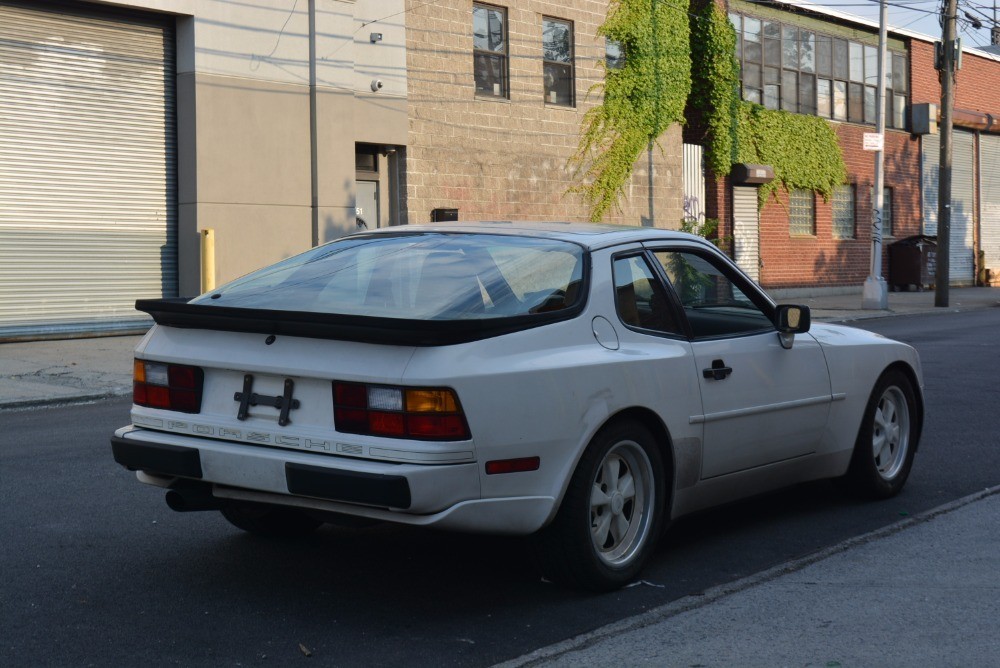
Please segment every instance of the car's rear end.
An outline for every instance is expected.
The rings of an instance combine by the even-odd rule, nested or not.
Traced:
[[[116,461],[137,472],[141,481],[170,489],[167,500],[177,510],[281,508],[277,522],[292,522],[289,508],[321,521],[328,513],[483,531],[525,533],[536,530],[551,512],[554,499],[525,493],[525,485],[489,485],[493,498],[483,498],[482,476],[513,476],[538,470],[538,457],[522,456],[515,442],[508,457],[493,437],[486,462],[477,450],[476,424],[471,424],[460,391],[490,381],[461,361],[462,353],[482,357],[485,343],[539,327],[562,327],[582,311],[587,256],[579,246],[549,239],[453,234],[418,233],[391,235],[364,235],[327,245],[241,279],[190,302],[152,301],[139,303],[158,323],[136,349],[132,424],[117,431],[112,441]],[[421,360],[418,380],[407,371],[416,356]]]

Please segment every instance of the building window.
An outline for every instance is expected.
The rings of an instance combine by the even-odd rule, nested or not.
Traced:
[[[855,187],[851,185],[841,185],[834,188],[832,200],[832,231],[834,238],[843,239],[850,239],[855,237]]]
[[[508,70],[507,16],[504,8],[486,5],[473,4],[473,42],[474,76],[477,95],[500,98],[509,98]]]
[[[811,190],[792,189],[790,193],[789,211],[790,217],[790,234],[796,236],[810,236],[815,234],[814,194]]]
[[[573,37],[573,26],[571,22],[552,18],[543,18],[543,71],[545,102],[549,104],[570,107],[574,106]]]
[[[874,46],[771,20],[730,13],[729,18],[737,33],[736,57],[741,67],[742,96],[745,100],[763,105],[767,108],[819,116],[835,120],[874,125],[876,112],[876,93],[878,86],[878,51]],[[887,57],[884,81],[886,127],[905,129],[908,86],[905,53],[890,52]]]
[[[626,56],[625,47],[623,43],[617,40],[606,38],[606,45],[605,65],[608,70],[619,70],[624,68]]]

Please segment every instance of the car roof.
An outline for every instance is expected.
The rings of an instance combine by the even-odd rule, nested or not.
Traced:
[[[702,237],[674,230],[634,226],[572,222],[530,221],[466,221],[460,222],[406,225],[359,232],[363,234],[409,234],[432,233],[454,234],[458,233],[475,234],[495,234],[556,239],[575,243],[592,250],[617,245],[647,241],[692,241],[707,243]]]

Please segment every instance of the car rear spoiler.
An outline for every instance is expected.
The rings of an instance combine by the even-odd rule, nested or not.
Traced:
[[[308,312],[242,308],[189,303],[188,298],[137,299],[135,308],[152,316],[157,324],[171,327],[281,335],[393,345],[428,346],[452,345],[485,339],[571,319],[582,311],[583,303],[559,311],[495,318],[455,320],[419,320]]]

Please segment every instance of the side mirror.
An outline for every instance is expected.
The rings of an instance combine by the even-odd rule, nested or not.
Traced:
[[[775,325],[780,334],[790,334],[805,333],[809,331],[811,324],[811,318],[809,306],[799,305],[780,305],[776,307],[775,318]]]

